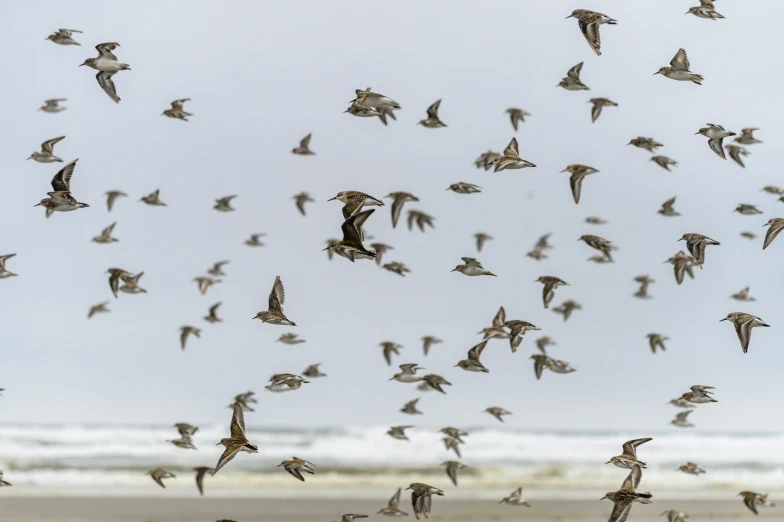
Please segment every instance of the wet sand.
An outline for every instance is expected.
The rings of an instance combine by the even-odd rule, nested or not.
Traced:
[[[275,521],[308,522],[338,521],[343,513],[367,514],[374,520],[392,520],[375,513],[383,506],[367,500],[335,499],[221,499],[199,498],[188,499],[7,497],[0,496],[0,522],[215,522],[221,519],[230,519],[242,522]],[[568,500],[564,501],[545,500],[533,502],[530,508],[501,505],[488,501],[446,500],[435,496],[430,521],[478,522],[524,520],[531,522],[569,521],[574,522],[607,520],[613,506],[609,501]],[[661,522],[667,519],[659,515],[665,510],[673,508],[685,511],[694,521],[779,520],[784,519],[784,508],[762,508],[757,518],[740,501],[695,501],[656,499],[652,505],[635,505],[629,518],[630,522]],[[411,515],[397,520],[415,520],[407,502],[401,502],[401,507]]]

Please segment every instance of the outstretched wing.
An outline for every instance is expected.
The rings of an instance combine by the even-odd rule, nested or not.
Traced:
[[[683,70],[688,71],[690,66],[686,51],[681,47],[673,58],[670,63],[673,69],[679,70]]]
[[[112,72],[99,72],[96,76],[99,85],[106,93],[115,103],[119,103],[120,98],[117,94],[115,85],[112,80],[112,76],[116,73]]]
[[[245,428],[244,413],[241,405],[237,401],[234,404],[233,416],[232,417],[230,429],[232,437],[245,437]]]
[[[268,299],[268,307],[269,311],[281,312],[285,299],[285,293],[283,285],[280,276],[276,276],[274,284]]]
[[[64,166],[53,178],[51,183],[54,191],[57,192],[66,192],[70,191],[70,182],[76,163],[79,159],[76,159]]]

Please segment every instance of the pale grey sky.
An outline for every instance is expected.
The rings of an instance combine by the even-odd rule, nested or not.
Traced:
[[[691,417],[700,430],[782,430],[784,419],[768,415],[781,405],[784,326],[781,303],[784,238],[762,252],[763,223],[784,214],[784,205],[759,189],[782,182],[773,148],[781,141],[780,72],[770,53],[780,47],[781,2],[717,3],[726,20],[715,22],[682,15],[696,0],[651,4],[614,0],[587,2],[488,1],[484,2],[284,2],[18,2],[4,5],[4,132],[0,152],[5,164],[2,253],[17,252],[7,267],[20,276],[0,281],[2,422],[155,423],[229,421],[225,406],[235,394],[251,388],[259,393],[259,409],[247,419],[251,425],[404,424],[411,420],[396,411],[407,401],[421,395],[419,424],[492,424],[480,411],[495,404],[514,411],[505,426],[524,429],[663,429],[676,411],[664,403],[694,384],[716,385],[719,404],[701,407]],[[379,198],[397,189],[413,192],[436,221],[426,234],[391,228],[388,205],[369,218],[366,232],[395,247],[384,261],[401,260],[413,271],[404,279],[364,262],[325,259],[324,239],[340,235],[340,203],[325,201],[341,190],[361,190]],[[532,372],[535,333],[513,355],[504,341],[492,341],[482,358],[491,373],[476,375],[452,367],[476,341],[501,304],[511,319],[527,319],[557,341],[551,354],[580,368],[569,376],[547,373],[537,383]],[[71,188],[90,208],[45,219],[35,204],[44,196],[58,167],[24,160],[44,140],[65,134],[54,151],[66,161],[79,158]],[[717,157],[695,132],[708,121],[736,130],[758,126],[763,144],[750,147],[746,170]],[[395,372],[384,363],[378,343],[386,339],[406,346],[395,363],[417,362],[454,383],[445,396],[386,380]],[[705,269],[679,287],[664,260],[684,246],[677,240],[685,232],[700,232],[723,243],[708,249]],[[121,103],[116,106],[98,87],[93,70],[77,66],[107,40],[121,43],[115,54],[133,69],[114,76]],[[398,101],[403,107],[389,127],[343,113],[356,88],[369,87]],[[534,169],[487,174],[471,164],[481,151],[503,149],[514,135]],[[568,15],[575,7],[603,11],[620,23],[601,27],[603,56],[595,56]],[[294,393],[270,394],[262,389],[272,372],[298,372],[318,361],[327,375]],[[300,326],[292,329],[250,320],[262,308],[278,273],[286,287],[285,313]],[[571,297],[584,306],[567,323],[541,304],[540,275],[556,275],[572,284],[557,290],[553,306]],[[111,297],[105,272],[111,265],[144,272],[146,295]],[[730,311],[752,312],[773,326],[754,331],[749,354],[743,354],[731,325],[718,322]],[[652,75],[681,47],[688,51],[692,70],[705,76],[703,87]],[[625,145],[635,136],[652,136],[666,145],[660,151],[681,163],[670,174],[649,161],[650,153]],[[586,263],[595,252],[576,239],[591,232],[616,243],[615,265]],[[231,259],[224,282],[201,296],[191,280],[220,259]],[[585,180],[580,205],[573,203],[565,166],[584,163],[601,170]],[[477,257],[499,278],[470,278],[450,271],[464,255]],[[587,93],[554,88],[570,67],[582,61]],[[81,47],[62,47],[43,39],[58,27],[79,28]],[[190,96],[188,124],[159,116],[172,99]],[[540,235],[553,232],[550,258],[539,263],[524,256]],[[429,104],[440,98],[444,130],[417,127]],[[647,273],[656,279],[650,302],[633,299],[634,276]],[[588,98],[606,96],[618,103],[592,125]],[[668,352],[651,355],[645,337],[649,331],[669,335]],[[54,115],[35,112],[43,99],[66,97],[68,110]],[[299,215],[290,197],[303,189],[316,197],[305,218]],[[533,113],[516,134],[503,111],[511,106]],[[469,197],[444,190],[456,181],[476,182],[484,192]],[[116,245],[96,245],[89,240],[116,219]],[[183,323],[204,328],[182,353],[177,339]],[[316,157],[295,157],[289,151],[310,131]],[[238,193],[231,215],[212,211],[215,198]],[[158,187],[168,208],[150,208],[137,200]],[[200,318],[220,299],[225,323],[209,325]],[[739,202],[757,204],[766,214],[747,218],[731,211]],[[655,212],[673,194],[682,217],[664,218]],[[419,339],[428,333],[445,340],[424,359]],[[291,347],[273,341],[284,332],[297,331],[308,343]],[[108,215],[103,193],[111,188],[128,192]],[[109,299],[112,312],[86,321],[89,305]],[[472,235],[481,230],[496,238],[476,256]],[[266,232],[266,248],[252,249],[242,243],[252,232]],[[749,284],[756,303],[735,303],[728,296]],[[592,214],[610,221],[600,228],[583,222]],[[738,236],[744,229],[761,235],[753,243]]]

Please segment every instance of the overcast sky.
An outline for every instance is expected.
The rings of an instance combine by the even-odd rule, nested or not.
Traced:
[[[685,15],[691,0],[647,4],[617,0],[595,0],[589,3],[514,1],[458,2],[261,2],[19,2],[5,8],[3,107],[3,204],[0,253],[17,253],[6,267],[20,276],[0,281],[2,422],[149,423],[229,421],[225,406],[237,392],[257,391],[260,405],[248,425],[407,424],[411,419],[397,412],[404,402],[422,395],[420,425],[473,425],[496,422],[480,411],[497,404],[514,412],[505,425],[522,429],[664,429],[676,411],[664,403],[696,384],[716,385],[719,404],[701,407],[691,418],[700,430],[772,431],[784,429],[784,417],[769,415],[781,405],[784,323],[781,304],[784,238],[761,250],[767,219],[784,215],[784,204],[759,190],[766,184],[784,185],[774,151],[782,138],[779,68],[769,53],[780,45],[781,2],[716,3],[725,20],[714,22]],[[383,259],[404,261],[413,271],[403,279],[368,262],[327,261],[323,241],[340,235],[340,203],[326,201],[341,190],[360,190],[380,198],[393,191],[410,191],[422,201],[409,205],[435,216],[435,231],[392,230],[388,203],[367,220],[366,233],[395,247]],[[527,335],[515,355],[504,341],[491,341],[482,358],[490,374],[473,374],[455,368],[502,304],[509,318],[531,321],[559,343],[550,352],[580,368],[570,376],[547,373],[537,383],[532,372],[535,333]],[[24,161],[44,140],[64,135],[54,152],[66,161],[80,158],[70,188],[89,208],[45,219],[38,203],[60,165]],[[717,157],[695,132],[708,121],[735,131],[757,126],[764,144],[751,146],[746,169]],[[378,343],[387,339],[405,346],[395,364],[416,362],[453,382],[445,396],[387,380],[395,372],[383,361]],[[685,246],[675,241],[685,232],[699,232],[723,243],[708,249],[704,269],[678,287],[666,259]],[[76,67],[109,40],[122,44],[114,53],[132,68],[113,77],[122,101],[115,105],[98,87],[93,69]],[[357,88],[371,87],[403,105],[389,126],[343,113]],[[471,163],[482,151],[503,149],[514,135],[532,169],[486,174]],[[601,28],[603,56],[596,57],[568,14],[575,8],[595,9],[620,21]],[[272,373],[300,371],[318,361],[327,375],[291,394],[269,394],[263,388]],[[571,284],[556,291],[554,306],[571,297],[584,306],[567,322],[542,306],[539,275],[556,275]],[[285,311],[296,329],[250,320],[263,309],[276,274],[286,285]],[[750,351],[744,355],[731,325],[718,321],[734,310],[759,315],[773,327],[754,330]],[[681,47],[687,49],[693,71],[706,77],[702,86],[652,75]],[[111,296],[105,270],[117,266],[146,273],[140,282],[148,294]],[[659,151],[680,163],[670,174],[649,161],[651,154],[625,144],[635,136],[651,136],[666,145]],[[597,234],[617,244],[616,264],[600,265],[585,262],[595,252],[577,239],[584,234]],[[221,259],[231,259],[224,282],[200,296],[192,279]],[[600,169],[584,181],[581,204],[574,205],[564,167],[577,162]],[[498,278],[469,278],[450,271],[464,255],[478,257]],[[582,61],[587,93],[554,88],[569,68]],[[81,47],[56,45],[43,39],[59,27],[82,29]],[[524,256],[538,237],[550,231],[555,249],[540,263]],[[188,123],[159,116],[172,99],[190,97]],[[427,129],[416,124],[439,97],[445,129]],[[632,298],[639,273],[655,278],[650,302]],[[183,354],[179,347],[179,327],[188,323],[204,329]],[[608,97],[617,103],[591,124],[589,97]],[[645,335],[652,331],[670,336],[666,353],[650,354]],[[36,112],[43,99],[65,97],[68,110],[59,114]],[[515,134],[504,110],[520,106],[532,114]],[[100,246],[89,240],[115,220],[118,243]],[[296,157],[289,151],[310,131],[315,157]],[[458,180],[478,184],[484,192],[468,196],[444,190]],[[304,189],[316,198],[302,218],[290,197]],[[656,215],[661,203],[675,194],[681,218]],[[215,198],[238,193],[230,215],[212,210]],[[445,340],[424,359],[419,338],[429,333]],[[111,188],[129,193],[107,214],[103,193]],[[158,188],[168,208],[145,206],[138,198]],[[738,203],[758,204],[765,215],[748,217],[731,212]],[[201,319],[217,300],[225,322],[212,326]],[[728,296],[749,284],[756,303],[735,303]],[[252,249],[242,243],[251,232],[266,232],[265,248]],[[496,238],[477,256],[472,234],[488,232]],[[85,319],[89,306],[107,299],[112,313]],[[308,341],[292,347],[274,341],[291,330]],[[598,227],[583,222],[594,214],[610,222]],[[760,234],[753,242],[739,236],[744,229]]]

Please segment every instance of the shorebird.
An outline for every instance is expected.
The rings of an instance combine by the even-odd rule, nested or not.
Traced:
[[[389,367],[391,364],[391,360],[392,354],[399,355],[399,350],[403,346],[390,341],[385,341],[378,344],[382,347],[383,356]]]
[[[135,275],[127,274],[121,276],[121,280],[123,281],[123,285],[120,286],[118,290],[125,293],[131,294],[148,293],[145,289],[139,286],[139,280],[144,274],[144,272],[140,272]]]
[[[394,374],[389,380],[395,380],[404,383],[413,383],[423,381],[422,377],[416,375],[416,371],[424,369],[424,368],[412,363],[398,365],[402,372]],[[387,357],[387,350],[384,346],[384,350],[385,360]],[[399,345],[395,345],[395,353],[398,354],[396,349],[400,347]],[[394,344],[392,343],[382,343],[382,347],[385,344]],[[388,360],[388,365],[391,365],[391,360]]]
[[[176,447],[183,449],[191,449],[195,450],[197,449],[193,443],[192,439],[190,435],[183,435],[180,439],[176,439],[167,441]]]
[[[703,474],[707,472],[696,464],[697,463],[689,462],[687,464],[679,466],[679,468],[675,471],[680,471],[687,474],[696,475]]]
[[[601,44],[599,28],[600,24],[605,24],[616,25],[617,21],[601,13],[583,9],[576,9],[566,19],[575,17],[578,21],[579,27],[582,33],[589,45],[599,57],[601,55],[600,48]]]
[[[565,281],[553,276],[541,276],[535,282],[543,283],[543,298],[544,308],[547,309],[554,296],[555,289],[563,285],[569,285]]]
[[[400,262],[391,262],[383,265],[382,268],[389,271],[399,275],[405,278],[405,274],[411,271],[406,265]]]
[[[477,251],[480,253],[484,245],[488,240],[493,240],[494,238],[490,235],[482,232],[474,233],[474,239],[475,237]]]
[[[390,499],[386,507],[378,511],[377,514],[381,514],[385,516],[407,516],[408,514],[399,509],[398,505],[401,497],[402,488],[398,488],[396,492]]]
[[[75,45],[79,46],[82,44],[72,39],[73,33],[82,33],[82,31],[73,29],[62,29],[62,28],[49,35],[46,39],[60,45]]]
[[[167,206],[167,204],[161,201],[159,197],[160,195],[160,189],[156,189],[155,191],[141,198],[140,201],[148,205],[153,206]]]
[[[223,261],[215,262],[211,268],[207,270],[207,273],[213,276],[217,277],[226,275],[221,268],[225,265],[230,263],[227,259]]]
[[[686,400],[681,398],[676,398],[678,399],[672,399],[667,403],[676,407],[689,409],[693,408],[693,406],[690,402]]]
[[[222,281],[212,277],[204,276],[200,276],[195,278],[191,281],[197,282],[198,288],[201,295],[205,295],[209,288],[213,285]]]
[[[392,120],[396,120],[396,117],[394,113],[396,109],[384,107],[382,108],[376,109],[376,114],[381,122],[386,126],[388,125],[387,117],[391,118]]]
[[[618,104],[606,98],[591,98],[588,103],[592,103],[593,105],[591,112],[591,118],[593,124],[598,119],[601,114],[604,107],[617,107]]]
[[[639,484],[642,475],[640,466],[633,466],[629,475],[624,481],[620,489],[615,492],[609,492],[600,500],[609,499],[614,503],[614,507],[608,522],[625,522],[627,519],[634,502],[639,502],[645,504],[650,504],[652,496],[650,493],[638,493],[636,490]]]
[[[413,201],[417,202],[420,200],[412,194],[405,192],[393,192],[384,197],[394,199],[391,208],[392,222],[393,228],[395,228],[400,216],[404,204],[409,201]]]
[[[354,262],[355,258],[362,256],[369,258],[373,258],[377,256],[376,252],[366,249],[363,244],[364,235],[362,229],[364,223],[376,209],[369,209],[347,217],[341,226],[343,234],[343,239],[337,242],[334,246],[335,251],[341,253],[351,261]]]
[[[681,251],[668,259],[665,263],[670,263],[673,265],[675,278],[678,285],[682,284],[685,274],[688,274],[693,280],[694,274],[692,268],[699,265],[693,257],[687,255]]]
[[[484,168],[485,171],[487,171],[494,166],[496,162],[503,154],[489,150],[481,154],[474,162],[475,166],[478,168]]]
[[[170,478],[176,478],[176,476],[163,468],[158,467],[148,471],[146,474],[151,476],[154,481],[164,489],[166,487],[162,481],[163,479]]]
[[[582,310],[582,306],[578,303],[571,299],[566,301],[565,301],[559,306],[554,308],[553,312],[563,315],[564,321],[565,322],[569,319],[572,314],[574,310]]]
[[[577,369],[573,367],[567,362],[562,360],[558,360],[548,357],[546,361],[546,365],[547,369],[555,373],[562,374],[574,373]]]
[[[589,224],[597,225],[601,225],[609,223],[607,221],[597,216],[590,216],[585,218],[585,222]]]
[[[747,508],[756,515],[758,514],[757,505],[775,507],[776,504],[768,500],[768,494],[762,494],[750,491],[742,491],[737,495],[743,497],[743,501]],[[0,474],[0,479],[2,478]]]
[[[418,122],[420,124],[427,128],[433,128],[446,127],[448,126],[441,121],[438,116],[438,111],[440,104],[442,100],[440,99],[427,108],[427,118]]]
[[[100,43],[96,46],[99,56],[95,58],[87,58],[80,66],[85,65],[98,71],[96,78],[99,85],[114,102],[119,103],[120,99],[116,92],[116,88],[112,79],[113,75],[122,70],[131,70],[129,64],[120,63],[112,51],[121,45],[115,42]]]
[[[300,388],[302,383],[309,383],[311,382],[298,375],[287,373],[280,374],[275,374],[270,377],[270,387],[287,386],[292,390],[296,390]]]
[[[458,182],[450,185],[447,189],[452,191],[458,194],[472,194],[481,192],[481,188],[477,185],[465,182]]]
[[[580,62],[568,70],[567,74],[556,87],[561,87],[569,91],[590,90],[581,80],[580,77],[581,70],[584,62]]]
[[[622,455],[614,456],[605,464],[611,463],[620,468],[632,469],[636,466],[642,468],[646,468],[646,463],[637,459],[636,452],[636,447],[652,440],[652,438],[641,438],[639,439],[635,439],[625,442],[622,446]]]
[[[686,522],[686,520],[690,516],[680,510],[674,510],[670,509],[672,510],[667,510],[661,513],[660,516],[666,515],[668,522]]]
[[[538,330],[541,329],[526,321],[520,320],[510,320],[503,323],[503,327],[509,329],[508,337],[512,353],[515,353],[522,341],[523,336],[527,331]]]
[[[119,240],[111,236],[113,230],[116,225],[116,222],[113,222],[112,224],[102,230],[102,231],[99,235],[92,238],[92,241],[101,244],[116,242]]]
[[[698,74],[692,73],[689,69],[690,64],[685,50],[681,48],[672,59],[670,63],[670,67],[662,67],[653,75],[660,74],[670,79],[681,81],[690,81],[701,86],[702,84],[703,77]]]
[[[238,196],[236,195],[227,196],[217,199],[216,198],[216,203],[213,208],[218,211],[223,212],[230,212],[235,210],[231,205],[232,200]]]
[[[310,150],[309,145],[312,135],[312,133],[310,133],[301,139],[299,146],[292,149],[292,153],[298,155],[315,155],[315,153]]]
[[[300,213],[304,216],[306,215],[305,208],[305,204],[309,202],[314,202],[315,200],[306,192],[301,192],[296,194],[291,198],[295,200],[296,206]]]
[[[588,175],[599,172],[598,170],[592,167],[578,164],[572,164],[562,171],[560,172],[568,172],[571,174],[570,179],[570,185],[575,203],[578,204],[580,200],[583,180]]]
[[[749,346],[752,327],[767,327],[771,326],[767,324],[760,318],[747,313],[737,312],[729,313],[726,318],[719,321],[730,321],[735,327],[743,352],[747,354]]]
[[[285,333],[280,336],[276,341],[289,345],[294,345],[307,342],[303,339],[299,339],[298,334],[294,333]]]
[[[753,136],[754,131],[760,130],[757,128],[745,128],[741,130],[741,136],[735,137],[734,141],[743,145],[748,145],[757,144],[763,142]]]
[[[483,328],[478,334],[484,334],[483,340],[485,340],[494,338],[503,339],[509,338],[509,333],[505,330],[506,316],[504,306],[501,306],[493,319],[490,327]]]
[[[724,146],[725,149],[732,159],[739,165],[744,168],[746,168],[741,156],[747,156],[751,154],[744,147],[732,144],[729,144]]]
[[[458,364],[454,367],[459,367],[464,370],[474,372],[482,372],[487,373],[490,371],[484,367],[480,361],[481,354],[487,344],[488,340],[484,340],[470,349],[467,354],[467,358],[458,362]]]
[[[771,227],[767,231],[763,246],[763,250],[767,248],[777,236],[781,231],[784,227],[784,218],[772,218],[763,226],[767,226]]]
[[[251,234],[249,239],[247,239],[244,243],[249,246],[254,247],[260,247],[265,245],[259,239],[267,234],[261,233],[257,233],[255,234]]]
[[[557,344],[548,336],[544,336],[536,339],[535,343],[537,347],[541,353],[546,355],[547,350],[545,349],[549,346],[554,346]]]
[[[245,451],[251,453],[258,453],[258,447],[250,443],[246,437],[245,432],[245,425],[243,409],[240,402],[235,402],[233,406],[233,413],[230,426],[230,437],[221,439],[218,445],[223,445],[225,449],[212,473],[213,476],[224,466],[235,457],[241,451]]]
[[[190,98],[183,99],[178,99],[171,102],[171,108],[163,111],[161,114],[166,116],[170,118],[177,119],[184,121],[190,121],[186,118],[194,114],[184,111],[183,105],[185,102],[190,101]]]
[[[705,252],[706,246],[713,245],[720,245],[720,243],[703,235],[694,233],[686,233],[677,241],[685,240],[687,248],[694,258],[699,266],[703,265],[705,260]]]
[[[406,429],[412,428],[415,426],[393,426],[387,431],[387,435],[397,440],[402,440],[409,441],[409,440],[405,433]]]
[[[347,219],[359,213],[364,206],[385,206],[382,201],[362,192],[352,190],[339,192],[335,197],[329,199],[328,201],[337,200],[343,203],[342,212],[344,219]]]
[[[372,92],[370,87],[363,91],[359,89],[355,89],[356,98],[349,103],[355,103],[363,107],[368,107],[372,109],[386,108],[391,109],[400,109],[401,107],[397,102],[379,93]]]
[[[577,241],[584,241],[586,245],[590,247],[603,253],[608,260],[612,261],[611,251],[617,248],[610,243],[612,242],[598,236],[592,235],[583,235]]]
[[[422,412],[417,409],[417,404],[420,399],[418,398],[404,404],[404,406],[399,411],[406,414],[412,415],[423,414]]]
[[[415,514],[416,519],[419,520],[420,513],[427,519],[431,510],[432,500],[432,495],[444,496],[444,492],[441,490],[432,486],[422,483],[413,483],[405,490],[412,490],[411,496],[412,504]]]
[[[78,158],[64,166],[53,178],[51,182],[53,191],[47,193],[49,198],[42,199],[39,203],[33,206],[44,206],[46,210],[46,215],[47,219],[53,212],[67,212],[90,206],[88,204],[78,202],[72,195],[70,189],[70,181]]]
[[[115,202],[118,197],[127,197],[127,194],[121,191],[112,190],[105,193],[107,197],[107,208],[108,212],[111,212]]]
[[[672,166],[677,166],[678,164],[676,161],[666,156],[660,155],[651,157],[649,161],[652,161],[666,170],[671,171],[669,167]]]
[[[200,329],[195,327],[185,325],[187,326],[181,326],[180,329],[181,330],[180,339],[181,349],[184,351],[186,347],[187,340],[190,335],[192,335],[198,338],[200,337],[201,331]]]
[[[646,150],[654,154],[656,149],[664,145],[660,143],[654,139],[650,137],[641,137],[641,136],[631,140],[627,145],[632,145],[638,148]]]
[[[677,196],[674,196],[663,203],[662,204],[661,209],[657,211],[658,214],[669,217],[679,216],[681,214],[674,210],[674,204]]]
[[[517,108],[510,108],[505,111],[509,114],[511,123],[515,131],[518,131],[518,126],[520,122],[525,122],[525,116],[530,116],[531,114],[521,109]],[[491,153],[489,150],[486,154]],[[477,165],[478,168],[481,165]],[[484,168],[487,170],[487,167]]]
[[[725,18],[725,17],[716,11],[712,0],[700,0],[701,5],[692,7],[684,14],[692,14],[700,18],[709,19],[714,21]],[[672,518],[669,522],[673,522]]]
[[[756,215],[764,213],[758,209],[756,205],[748,204],[744,204],[742,203],[737,205],[733,212],[737,212],[742,215]]]
[[[534,164],[521,158],[519,154],[518,142],[516,138],[512,138],[508,146],[504,149],[503,153],[495,162],[494,172],[497,172],[508,169],[520,169],[528,167],[537,167]]]
[[[512,414],[513,413],[501,407],[492,407],[488,407],[483,411],[497,418],[501,422],[503,422],[503,416]]]
[[[714,388],[710,386],[695,385],[691,387],[692,392],[686,392],[679,398],[693,404],[705,404],[718,401],[713,398],[710,390]]]
[[[290,474],[294,477],[303,482],[306,481],[302,475],[302,471],[311,474],[315,474],[315,471],[312,469],[315,465],[303,459],[296,457],[292,457],[292,459],[283,461],[276,467],[282,467]]]
[[[459,471],[468,467],[457,461],[453,461],[449,460],[442,463],[441,466],[445,466],[445,472],[452,482],[454,486],[458,486],[457,476]]]
[[[363,105],[354,100],[348,108],[343,112],[362,118],[375,117],[379,117],[386,126],[387,123],[384,111],[388,109],[377,109]],[[391,109],[389,114],[392,114]]]
[[[457,271],[468,276],[479,276],[483,275],[496,276],[496,275],[483,268],[481,262],[480,262],[474,258],[468,257],[461,257],[465,264],[457,265],[451,272]]]
[[[757,235],[753,233],[748,231],[745,231],[740,233],[740,236],[750,240],[752,240],[756,239]]]
[[[46,141],[41,144],[41,152],[34,151],[28,159],[32,159],[38,162],[44,163],[63,162],[63,160],[53,154],[53,146],[65,138],[65,136],[61,136]]]
[[[285,301],[285,291],[280,276],[276,276],[273,286],[268,298],[268,310],[259,312],[251,319],[259,319],[265,323],[279,325],[296,326],[296,324],[288,319],[283,312],[282,306]]]
[[[357,518],[365,518],[369,517],[367,515],[357,514],[344,514],[343,516],[342,514],[341,522],[352,522]],[[221,522],[223,521],[219,521],[217,522]],[[234,521],[230,521],[228,522],[232,522]]]
[[[407,223],[409,231],[413,229],[413,225],[415,222],[420,231],[424,233],[427,226],[434,228],[433,221],[435,218],[421,211],[412,209],[408,211]]]
[[[647,275],[641,275],[634,278],[634,281],[640,283],[640,287],[636,293],[632,296],[642,299],[649,299],[652,297],[648,295],[648,286],[656,281],[652,279]]]
[[[92,318],[96,313],[107,313],[111,311],[106,306],[110,303],[107,301],[91,306],[88,312],[88,319]]]
[[[424,355],[427,356],[431,347],[436,344],[442,343],[442,340],[437,338],[433,336],[424,336],[422,338]]]
[[[727,131],[722,127],[715,124],[708,123],[706,127],[700,129],[695,135],[702,135],[708,138],[708,145],[717,155],[723,159],[727,159],[723,147],[723,140],[725,137],[734,136],[735,132]]]
[[[442,387],[444,385],[451,385],[451,383],[445,380],[442,376],[435,374],[430,374],[423,376],[424,383],[422,384],[427,384],[431,388],[442,393],[442,394],[446,394]]]
[[[127,278],[130,274],[126,270],[118,268],[109,268],[106,273],[110,274],[109,282],[110,288],[115,298],[118,297],[117,293],[119,289],[119,282],[121,278]]]
[[[587,261],[596,263],[597,264],[602,264],[613,263],[614,261],[610,258],[604,255],[595,255],[588,258]]]
[[[549,257],[548,256],[538,249],[534,249],[526,253],[526,256],[536,260],[538,261],[543,259],[547,259]]]
[[[234,403],[239,404],[243,411],[256,411],[250,407],[250,404],[256,404],[258,401],[254,397],[255,393],[251,391],[250,391],[236,395],[232,404],[228,405],[228,408],[234,409]]]
[[[670,339],[669,338],[657,333],[648,333],[647,336],[649,342],[649,346],[653,354],[657,354],[656,353],[657,348],[663,350],[661,351],[666,351],[666,348],[664,342]]]
[[[317,364],[312,364],[307,367],[302,373],[303,377],[312,378],[325,377],[328,375],[321,372],[319,368],[322,363],[315,363]]]
[[[44,105],[37,110],[49,113],[56,113],[61,112],[68,109],[59,105],[59,102],[67,101],[67,99],[62,98],[60,99],[49,99],[44,101]]]
[[[199,427],[192,425],[188,423],[175,423],[174,427],[177,429],[179,434],[183,437],[192,436],[198,431]]]
[[[694,427],[694,425],[688,422],[687,418],[690,413],[694,411],[693,408],[685,411],[680,412],[676,415],[675,419],[670,422],[673,426],[685,428]]]
[[[212,468],[202,466],[200,467],[192,468],[196,473],[195,479],[198,491],[202,497],[204,494],[204,487],[203,485],[204,477],[208,472],[212,475],[214,471]]]
[[[502,499],[498,504],[505,504],[519,506],[524,505],[522,506],[530,507],[530,504],[526,500],[522,498],[522,487],[519,487],[508,496]]]
[[[444,443],[446,451],[452,450],[460,459],[461,457],[459,446],[461,443],[457,439],[450,437],[445,437],[441,439]]]

